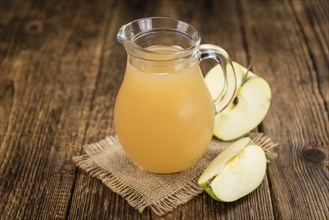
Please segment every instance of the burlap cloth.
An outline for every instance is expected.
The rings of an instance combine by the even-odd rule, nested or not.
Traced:
[[[90,144],[84,146],[85,155],[73,157],[74,162],[82,169],[94,177],[100,180],[113,191],[124,197],[131,206],[142,212],[146,207],[150,207],[157,215],[162,215],[172,210],[179,205],[185,203],[203,191],[197,184],[197,180],[206,167],[224,148],[230,144],[229,142],[221,142],[215,139],[212,140],[208,149],[200,160],[192,167],[179,173],[166,175],[160,174],[156,174],[145,171],[133,164],[126,156],[122,149],[120,144],[116,138],[111,136],[97,143]],[[260,145],[265,150],[268,160],[272,159],[277,156],[272,149],[278,144],[273,143],[270,138],[259,133],[255,133],[250,135],[254,143]]]

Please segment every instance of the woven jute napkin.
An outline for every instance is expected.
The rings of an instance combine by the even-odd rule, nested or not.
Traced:
[[[123,151],[119,142],[116,137],[110,136],[99,142],[87,145],[83,147],[86,154],[80,156],[72,157],[76,165],[92,176],[100,180],[113,191],[121,195],[133,207],[142,212],[146,207],[150,207],[157,215],[163,215],[178,206],[185,203],[203,191],[198,185],[197,181],[201,174],[209,163],[226,147],[231,143],[227,142],[221,142],[215,139],[212,140],[207,150],[202,157],[193,167],[181,172],[173,174],[156,174],[145,171],[134,164],[127,157]],[[250,135],[254,143],[259,145],[265,150],[268,160],[273,159],[276,155],[273,150],[276,145],[270,138],[260,133],[255,133]]]

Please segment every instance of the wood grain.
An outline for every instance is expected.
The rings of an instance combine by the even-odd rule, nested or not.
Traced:
[[[316,71],[309,61],[310,57],[305,49],[307,47],[300,28],[291,5],[287,2],[253,2],[249,4],[242,2],[247,43],[249,50],[257,51],[258,55],[253,69],[257,73],[263,73],[271,85],[273,96],[271,110],[264,122],[264,132],[278,141],[280,145],[278,152],[280,156],[269,168],[269,175],[276,218],[285,219],[328,219],[328,170],[324,165],[328,159],[329,132],[328,125],[328,116],[316,81]],[[263,11],[268,11],[265,17]]]
[[[309,55],[308,61],[310,66],[312,66],[315,71],[314,77],[315,75],[318,78],[313,80],[317,85],[314,87],[318,87],[320,95],[325,102],[325,106],[327,114],[329,114],[329,56],[329,36],[328,31],[329,25],[329,16],[326,10],[329,9],[329,5],[328,1],[318,1],[316,4],[312,1],[306,1],[302,2],[298,1],[293,1],[293,6],[299,25],[304,36],[307,48],[306,49]]]
[[[86,1],[23,1],[0,1],[0,219],[329,219],[328,171],[329,123],[328,117],[329,99],[329,60],[328,45],[329,1],[254,1],[178,0]],[[279,157],[269,166],[266,178],[256,191],[238,201],[231,203],[217,202],[204,193],[161,218],[147,209],[141,214],[128,205],[124,199],[110,190],[100,182],[75,167],[71,158],[82,153],[82,145],[100,140],[114,133],[113,116],[114,101],[123,77],[126,60],[125,49],[114,39],[120,26],[139,17],[163,16],[176,18],[192,24],[200,31],[203,43],[212,43],[224,47],[234,60],[246,66],[252,54],[257,54],[252,70],[270,83],[273,96],[270,112],[259,129],[279,143],[278,151]]]
[[[0,83],[1,81],[1,112],[6,112],[1,117],[1,138],[0,159],[1,163],[0,172],[0,216],[4,219],[16,219],[27,218],[32,219],[65,218],[67,211],[76,170],[71,158],[75,155],[80,153],[84,138],[93,90],[95,86],[102,46],[101,41],[103,24],[99,22],[101,14],[94,15],[97,8],[93,5],[88,5],[87,1],[82,4],[75,2],[44,2],[19,1],[3,6],[4,18],[0,22],[8,37],[1,39],[2,51]]]
[[[126,63],[126,53],[123,47],[115,39],[117,32],[122,25],[127,23],[132,20],[142,17],[146,14],[150,16],[154,6],[150,1],[116,1],[107,7],[102,6],[104,11],[111,11],[115,12],[108,17],[103,40],[103,45],[100,69],[97,76],[97,87],[94,92],[90,114],[89,124],[86,134],[86,143],[91,143],[102,139],[109,135],[114,134],[113,115],[114,101],[123,77]],[[112,192],[98,180],[87,175],[84,172],[78,171],[69,215],[69,219],[81,219],[85,218],[106,219],[126,219],[131,218],[133,219],[148,218],[150,212],[146,211],[141,215],[134,209],[128,205],[123,198]]]

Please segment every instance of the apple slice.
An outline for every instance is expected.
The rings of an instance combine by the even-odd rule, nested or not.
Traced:
[[[234,143],[215,158],[208,166],[200,177],[198,183],[211,197],[218,201],[229,202],[237,200],[248,194],[257,188],[261,183],[264,178],[266,171],[266,158],[264,150],[260,147],[254,144],[248,145],[250,142],[250,138],[244,138]]]
[[[226,141],[238,138],[246,134],[258,126],[258,125],[265,117],[270,107],[271,95],[271,91],[267,82],[236,62],[232,62],[236,73],[237,81],[237,93],[233,102],[224,110],[215,116],[215,124],[214,135],[218,138]],[[220,90],[216,87],[223,87],[220,81],[224,80],[220,77],[222,71],[219,65],[217,65],[209,71],[205,79],[213,99],[216,99]],[[232,88],[232,86],[228,85],[228,89]],[[233,70],[228,69],[228,73]],[[228,97],[224,96],[224,100]]]

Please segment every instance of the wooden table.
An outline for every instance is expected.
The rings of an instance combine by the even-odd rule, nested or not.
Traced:
[[[329,219],[328,165],[329,127],[328,122],[329,100],[329,1],[322,0],[296,1],[218,1],[214,0],[200,1],[167,0],[123,1],[116,0],[92,1],[23,1],[0,0],[0,219],[157,219],[158,217],[148,209],[141,214],[129,206],[125,200],[98,181],[77,168],[72,161],[72,157],[82,154],[82,145],[100,140],[114,133],[113,114],[114,101],[122,79],[126,61],[125,49],[114,39],[120,26],[134,19],[149,16],[168,16],[191,23],[200,31],[204,42],[220,45],[227,50],[235,61],[247,66],[253,53],[257,55],[252,70],[267,80],[271,86],[273,96],[271,108],[266,118],[258,129],[279,143],[277,150],[279,156],[268,168],[266,178],[256,191],[240,200],[232,203],[217,202],[204,193],[166,215],[165,219]]]

